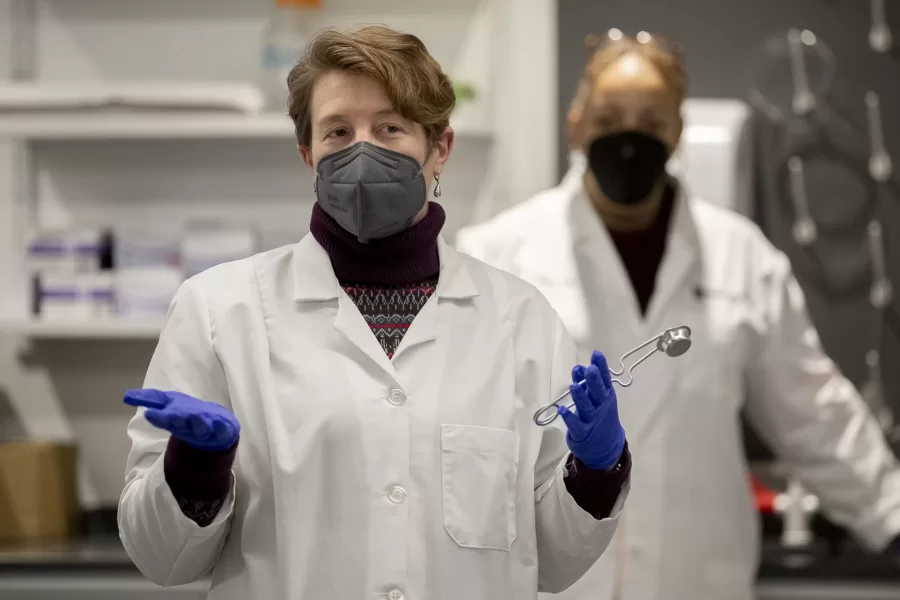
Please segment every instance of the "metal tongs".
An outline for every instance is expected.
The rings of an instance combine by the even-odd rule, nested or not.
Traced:
[[[623,387],[629,387],[633,382],[633,370],[644,361],[657,352],[662,352],[670,357],[678,357],[687,352],[691,346],[691,329],[685,325],[668,329],[639,345],[621,356],[618,369],[609,369],[613,382]],[[535,412],[533,419],[538,426],[547,426],[556,420],[560,404],[565,398],[571,395],[571,390],[567,390],[552,402]],[[626,368],[625,360],[651,344],[655,344],[655,346]],[[587,380],[583,380],[576,385],[583,386]],[[572,408],[575,404],[570,404],[566,408]],[[624,375],[625,379],[619,379]]]

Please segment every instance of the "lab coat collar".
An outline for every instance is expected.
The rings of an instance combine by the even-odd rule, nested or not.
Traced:
[[[573,153],[570,157],[570,165],[559,186],[571,200],[573,238],[577,241],[596,240],[598,236],[611,242],[609,234],[584,191],[583,176],[587,166],[586,160],[579,153]],[[683,184],[679,179],[673,176],[672,180],[677,189],[675,206],[667,242],[667,250],[686,250],[699,247],[699,236],[690,209],[690,201]],[[674,244],[670,249],[669,244]]]
[[[436,293],[440,299],[467,299],[477,297],[479,293],[471,277],[467,261],[450,245],[446,241],[442,234],[438,239],[438,248],[441,267]]]
[[[337,278],[334,273],[329,256],[325,250],[315,239],[311,234],[307,234],[294,246],[293,255],[294,297],[296,301],[317,301],[332,300],[338,298],[341,292],[341,288]]]
[[[293,249],[294,300],[299,301],[322,301],[337,299],[341,293],[341,286],[333,270],[330,259],[327,253],[312,235],[306,235]],[[455,299],[463,299],[472,298],[479,295],[469,272],[467,263],[456,250],[451,247],[441,234],[438,238],[438,248],[441,268],[436,293],[438,298]]]
[[[580,254],[590,256],[603,274],[604,286],[607,291],[623,298],[630,298],[637,312],[637,302],[627,273],[608,231],[593,207],[584,190],[583,179],[586,162],[573,161],[560,186],[569,202],[568,210],[569,216],[567,225],[571,231],[574,249]],[[689,199],[682,184],[673,177],[678,190],[667,237],[665,253],[657,275],[657,283],[644,319],[645,324],[653,324],[664,315],[664,308],[682,284],[687,273],[700,257],[700,238]]]
[[[570,221],[574,241],[578,244],[588,243],[601,240],[609,249],[613,249],[611,236],[585,193],[582,178],[586,164],[579,162],[573,162],[560,185],[570,200],[570,210],[572,217]],[[672,180],[677,188],[675,206],[667,238],[666,254],[675,253],[697,254],[701,240],[691,211],[690,202],[683,185],[678,179],[673,177]]]

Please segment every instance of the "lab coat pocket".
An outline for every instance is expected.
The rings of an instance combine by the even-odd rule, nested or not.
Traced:
[[[462,547],[508,551],[517,535],[516,520],[516,496],[519,437],[515,431],[474,426],[454,425],[441,425],[443,518],[446,532]]]

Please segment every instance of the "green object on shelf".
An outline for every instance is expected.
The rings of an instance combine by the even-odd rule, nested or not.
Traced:
[[[454,81],[453,83],[453,87],[457,102],[461,103],[474,101],[477,96],[476,91],[473,85],[464,82]]]

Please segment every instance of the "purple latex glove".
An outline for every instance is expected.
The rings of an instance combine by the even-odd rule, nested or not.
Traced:
[[[124,398],[126,404],[137,407],[146,407],[145,418],[155,427],[168,431],[176,438],[197,449],[211,451],[223,451],[232,448],[238,441],[240,430],[240,424],[232,412],[218,404],[201,400],[179,392],[150,389],[133,389],[126,392]]]
[[[567,443],[573,455],[589,468],[600,470],[608,469],[616,464],[624,450],[625,434],[619,419],[616,396],[605,356],[600,351],[594,351],[588,368],[578,365],[573,368],[572,374],[573,384],[569,386],[576,409],[574,413],[564,406],[560,405],[558,411],[568,427]]]

